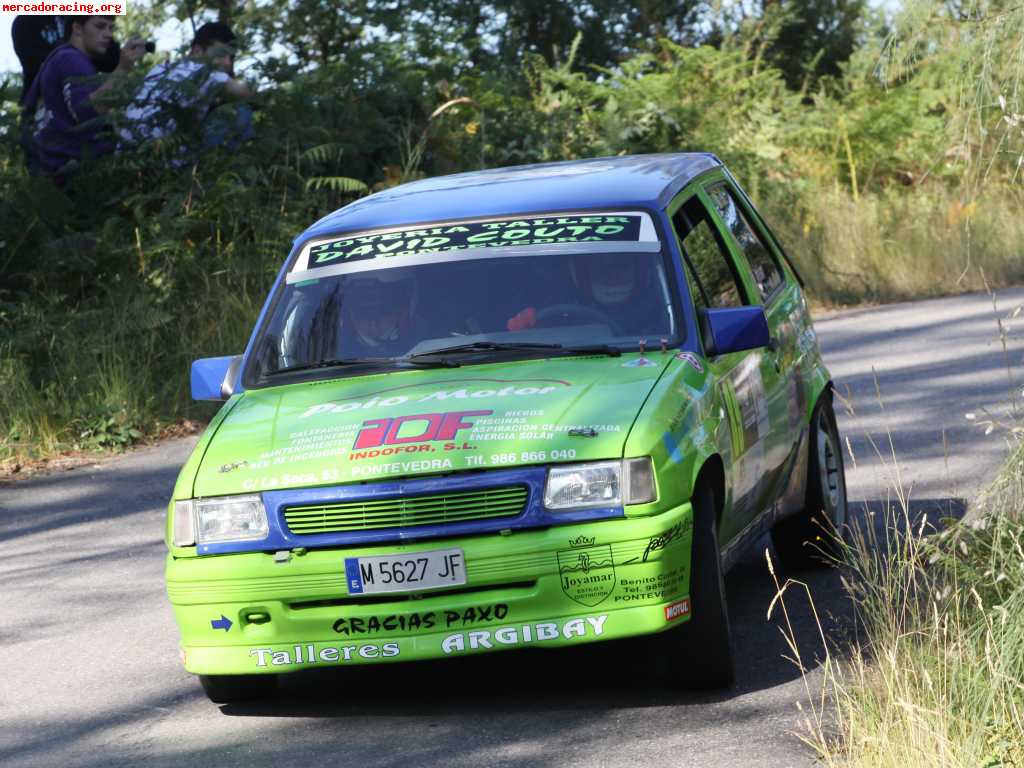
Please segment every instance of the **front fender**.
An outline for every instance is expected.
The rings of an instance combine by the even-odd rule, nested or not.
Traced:
[[[797,330],[797,357],[795,361],[797,380],[804,389],[804,401],[803,426],[809,425],[814,408],[823,392],[834,385],[821,355],[816,333],[808,315],[805,311]]]
[[[682,504],[690,499],[699,475],[706,462],[714,455],[720,456],[727,467],[731,458],[731,443],[727,416],[722,405],[716,402],[717,395],[706,365],[693,365],[693,360],[701,361],[691,353],[681,353],[671,361],[664,374],[652,390],[636,420],[625,444],[625,457],[651,456],[654,465],[659,497],[657,508]],[[627,515],[652,514],[653,508],[628,509]],[[728,503],[730,492],[727,482],[726,499]]]

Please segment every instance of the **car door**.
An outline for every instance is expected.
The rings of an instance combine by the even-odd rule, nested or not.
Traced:
[[[798,442],[800,421],[796,406],[799,399],[796,395],[797,377],[795,369],[796,337],[795,326],[791,318],[799,303],[799,294],[794,283],[769,246],[770,241],[744,199],[726,178],[705,183],[704,189],[721,226],[722,234],[734,256],[755,303],[764,306],[772,342],[771,348],[761,350],[760,368],[768,412],[769,430],[765,443],[763,486],[760,490],[759,507],[763,509],[771,505],[780,492],[782,484],[788,476],[789,461]]]
[[[718,388],[717,397],[726,407],[731,459],[726,461],[729,484],[732,490],[732,504],[725,509],[719,532],[720,541],[724,544],[741,532],[757,514],[765,463],[765,446],[770,427],[762,374],[762,350],[751,350],[707,357],[706,361]],[[679,241],[691,297],[698,310],[751,305],[750,292],[741,274],[736,255],[729,249],[702,193],[697,193],[668,208]]]

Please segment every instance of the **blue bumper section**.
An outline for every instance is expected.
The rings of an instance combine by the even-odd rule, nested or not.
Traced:
[[[548,511],[542,504],[547,472],[547,467],[527,467],[378,483],[352,484],[333,487],[302,488],[263,492],[262,496],[268,517],[269,529],[267,537],[260,540],[224,543],[199,544],[197,550],[199,555],[284,550],[298,547],[319,548],[357,546],[464,536],[508,530],[540,528],[566,524],[624,517],[623,506],[559,512]],[[450,523],[310,535],[295,535],[284,524],[283,512],[286,507],[361,500],[382,500],[401,497],[479,490],[525,484],[530,489],[524,511],[516,516]]]

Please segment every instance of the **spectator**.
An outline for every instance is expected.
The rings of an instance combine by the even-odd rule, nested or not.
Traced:
[[[147,75],[141,89],[125,113],[125,122],[119,131],[124,144],[139,144],[146,140],[161,139],[172,136],[182,128],[202,128],[205,147],[231,142],[227,134],[231,132],[235,141],[250,137],[252,111],[243,105],[238,106],[235,116],[236,125],[229,131],[210,115],[219,101],[244,101],[254,95],[250,87],[234,75],[235,35],[227,24],[217,22],[203,24],[196,32],[188,56],[176,62],[166,62],[153,67]]]
[[[56,175],[71,161],[93,158],[112,152],[115,144],[94,121],[108,109],[102,102],[102,96],[114,87],[115,77],[108,78],[101,83],[97,82],[97,70],[92,59],[105,55],[112,41],[114,16],[77,16],[65,18],[70,29],[68,42],[55,48],[43,63],[25,98],[25,109],[36,114],[29,167],[36,167],[45,173]],[[131,70],[145,53],[145,41],[134,37],[123,46],[114,75],[122,74]]]
[[[20,101],[24,102],[26,96],[43,62],[55,47],[65,41],[70,28],[63,16],[33,15],[17,15],[12,23],[12,40],[16,54],[22,67],[22,90]],[[98,71],[108,73],[113,72],[118,64],[120,53],[120,47],[116,40],[112,40],[104,54],[93,61]]]

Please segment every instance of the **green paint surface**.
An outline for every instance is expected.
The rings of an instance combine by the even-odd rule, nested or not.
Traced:
[[[248,391],[220,425],[195,477],[194,495],[199,497],[298,487],[393,479],[404,476],[621,457],[633,420],[672,356],[649,355],[650,365],[625,367],[637,355],[618,358],[569,358],[468,366],[452,370],[407,371]],[[596,438],[570,436],[573,428],[594,429]],[[245,461],[236,469],[225,474],[220,467]]]
[[[358,604],[330,605],[331,600],[346,596],[344,558],[388,552],[412,553],[441,547],[440,542],[310,551],[281,564],[270,554],[256,553],[167,560],[168,590],[181,632],[187,670],[202,674],[279,672],[319,666],[439,658],[520,647],[571,645],[666,629],[688,618],[689,560],[691,512],[687,503],[655,517],[556,527],[540,531],[446,539],[442,546],[464,549],[470,594],[424,594],[419,599],[375,603],[372,596]],[[224,616],[233,623],[228,631],[210,626]],[[270,621],[249,622],[254,613],[268,616]],[[664,547],[651,549],[651,540],[669,541]]]

